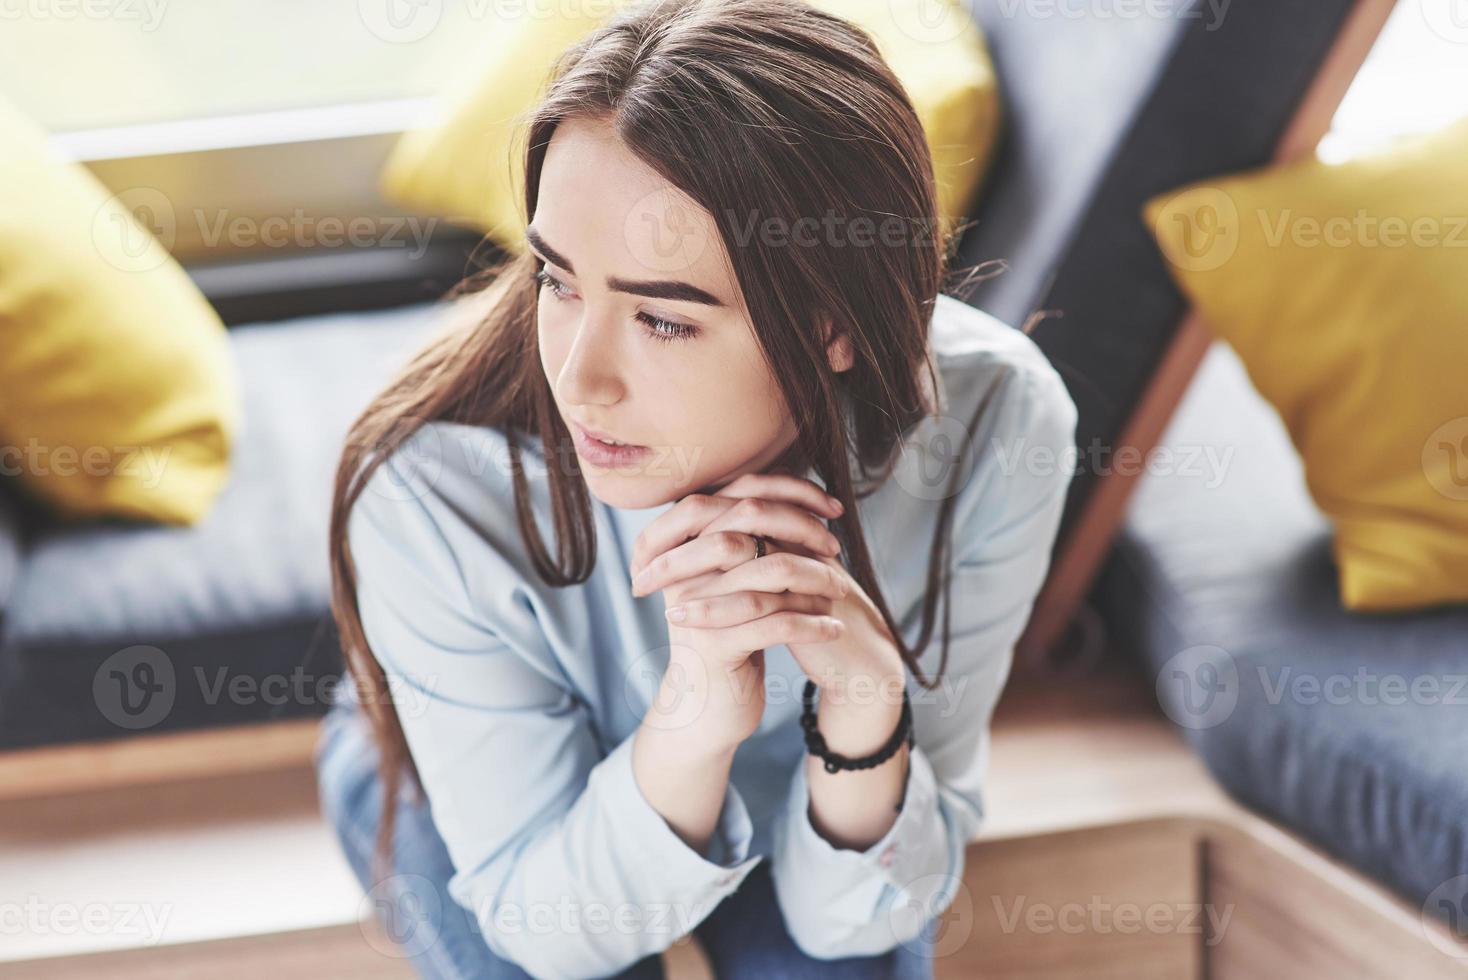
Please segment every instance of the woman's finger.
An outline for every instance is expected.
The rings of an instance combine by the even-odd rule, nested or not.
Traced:
[[[706,598],[710,595],[725,595],[748,591],[765,592],[777,594],[787,592],[822,596],[833,602],[847,596],[850,587],[845,574],[822,560],[791,553],[778,552],[739,564],[713,577],[699,582],[697,586],[680,590],[677,597],[679,603],[692,599]]]
[[[810,480],[780,473],[754,473],[740,476],[716,492],[715,496],[740,498],[759,497],[784,501],[802,506],[813,512],[825,514],[832,518],[839,516],[843,509],[841,502]]]
[[[699,598],[738,591],[736,583],[752,581],[742,576],[731,583],[723,579],[747,563],[742,563],[729,571],[717,569],[690,576],[669,584],[662,589],[667,605],[672,606],[686,598]],[[822,563],[829,560],[810,553],[801,546],[770,540],[769,554],[792,554]],[[777,593],[786,589],[777,580],[761,581],[758,590]],[[800,590],[815,594],[819,589],[819,578],[812,588]],[[832,589],[828,593],[834,598],[839,597],[839,593]],[[840,584],[850,587],[842,578]],[[755,561],[751,545],[751,561]]]
[[[841,552],[840,542],[822,520],[803,507],[785,502],[752,497],[743,499],[708,525],[702,533],[727,530],[773,538],[784,544],[800,545],[812,552],[834,557]]]
[[[714,495],[692,494],[683,498],[647,526],[634,541],[630,570],[635,575],[653,558],[699,536],[713,522],[749,496],[759,496],[772,501],[781,501],[834,517],[841,512],[841,506],[809,480],[776,474],[742,476]],[[755,495],[754,488],[763,491]]]
[[[761,618],[783,610],[819,615],[831,615],[832,600],[823,596],[794,593],[778,593],[749,591],[682,600],[675,606],[670,606],[667,611],[669,621],[686,628],[725,628]]]
[[[658,556],[633,577],[632,592],[638,596],[650,594],[681,580],[710,572],[727,570],[753,559],[756,546],[752,536],[741,532],[719,531],[694,538]]]
[[[844,596],[848,588],[845,577],[830,565],[818,558],[786,552],[776,552],[754,558],[756,545],[751,535],[733,531],[712,531],[654,559],[633,581],[633,595],[650,594],[686,580],[714,573],[723,573],[716,579],[700,586],[711,591],[724,594],[745,589],[771,592],[792,591],[829,595],[833,599]]]
[[[831,616],[790,611],[783,611],[742,624],[710,632],[712,641],[717,648],[739,651],[761,649],[782,644],[819,643],[830,642],[838,638],[845,628],[842,621]]]

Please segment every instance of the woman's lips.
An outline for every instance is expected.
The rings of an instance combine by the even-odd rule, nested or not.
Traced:
[[[595,465],[608,468],[623,466],[639,459],[651,451],[649,447],[628,445],[615,446],[604,442],[592,435],[578,424],[572,423],[573,435],[578,453]]]
[[[587,435],[602,442],[611,444],[618,443],[631,446],[636,446],[624,440],[621,440],[609,434],[599,430],[595,430],[573,421],[572,426],[580,429]]]

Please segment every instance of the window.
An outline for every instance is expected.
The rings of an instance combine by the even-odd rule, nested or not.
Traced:
[[[1318,155],[1329,163],[1344,160],[1405,135],[1435,131],[1468,114],[1468,0],[1399,0],[1333,119],[1331,129],[1318,148]]]

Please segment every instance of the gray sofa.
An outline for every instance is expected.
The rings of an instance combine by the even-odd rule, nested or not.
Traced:
[[[125,736],[136,731],[221,725],[323,711],[320,680],[341,668],[328,613],[325,533],[331,474],[345,426],[437,315],[421,301],[403,307],[243,324],[230,331],[245,397],[244,427],[232,478],[214,510],[199,526],[182,530],[114,520],[69,527],[52,523],[1,482],[0,552],[0,665],[0,748]],[[1018,326],[1037,308],[1063,311],[1032,334],[1065,375],[1081,411],[1079,441],[1113,440],[1176,327],[1183,304],[1137,214],[1144,197],[1188,180],[1265,161],[1338,28],[1350,0],[1321,0],[1306,6],[1235,0],[1221,24],[1210,19],[1206,5],[1177,4],[1175,16],[1080,17],[1002,0],[979,0],[972,7],[987,36],[1005,100],[1002,141],[959,258],[965,264],[1004,260],[1009,270],[962,297]],[[280,296],[244,301],[218,269],[189,270],[224,313],[319,309],[323,295],[348,304],[382,292],[361,279],[302,296],[296,271],[278,276]],[[1091,475],[1081,472],[1072,486],[1067,523],[1092,487]],[[240,270],[234,281],[269,282],[268,267]],[[143,695],[162,686],[167,703]]]
[[[321,713],[331,678],[340,674],[340,657],[328,615],[326,536],[333,471],[349,422],[435,322],[439,309],[422,304],[371,313],[347,313],[234,327],[229,335],[243,394],[244,415],[229,482],[207,517],[187,529],[119,519],[68,525],[50,521],[8,486],[0,487],[0,747],[10,748]]]
[[[1225,788],[1242,801],[1292,828],[1419,903],[1440,897],[1455,905],[1465,892],[1451,880],[1468,874],[1468,605],[1395,615],[1350,613],[1341,606],[1327,520],[1309,499],[1299,458],[1276,411],[1255,392],[1234,350],[1216,341],[1160,443],[1173,460],[1144,477],[1130,505],[1126,523],[1092,596],[1116,650],[1136,657],[1169,713]]]

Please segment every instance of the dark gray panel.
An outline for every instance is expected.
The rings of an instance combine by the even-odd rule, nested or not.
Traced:
[[[1013,268],[965,298],[1018,326],[1033,310],[1056,310],[1032,334],[1066,379],[1080,412],[1077,441],[1082,450],[1113,446],[1178,326],[1184,304],[1139,213],[1147,198],[1188,182],[1266,164],[1353,4],[1348,0],[1280,4],[1271,0],[1233,0],[1220,20],[1207,5],[1192,3],[1169,19],[1102,17],[1096,11],[1150,6],[1104,2],[1027,4],[1012,0],[977,0],[975,9],[995,53],[1009,124],[995,169],[976,214],[979,225],[961,244],[962,264],[1008,257]],[[1073,483],[1061,534],[1063,539],[1098,477],[1084,465]],[[1088,11],[1083,17],[1037,15],[1052,8]]]

